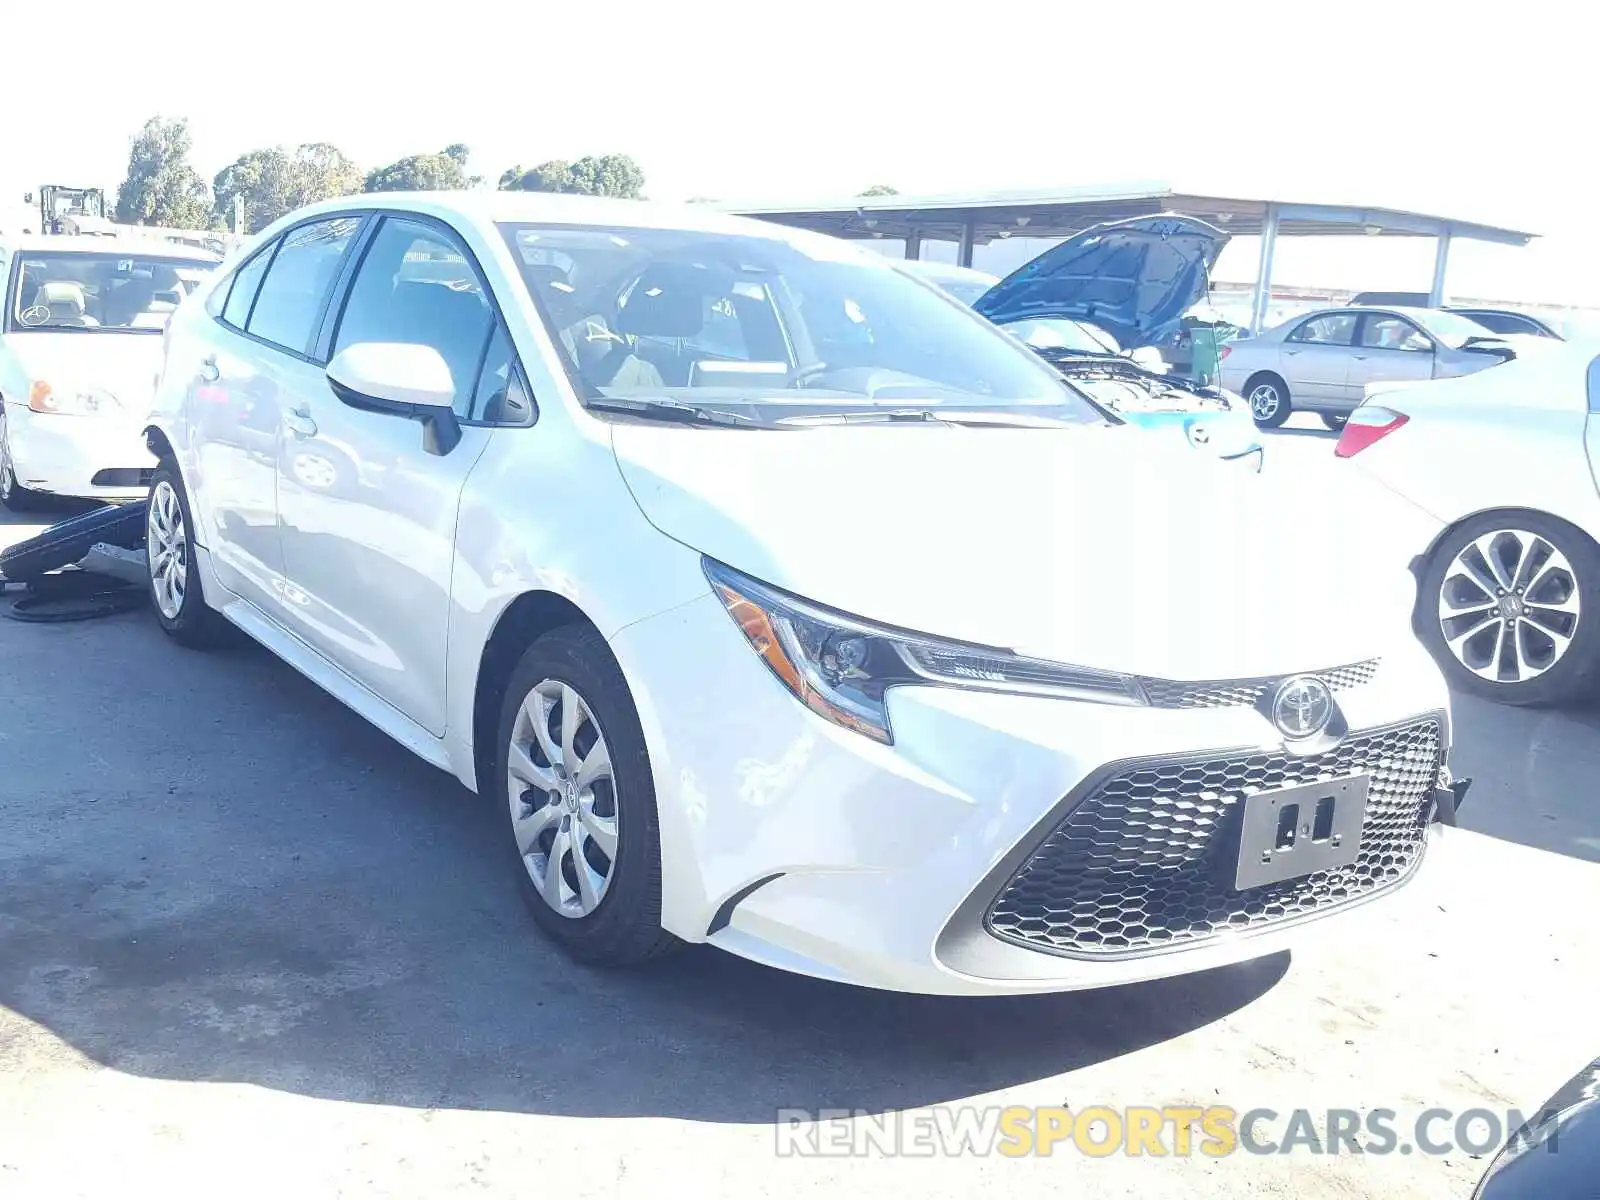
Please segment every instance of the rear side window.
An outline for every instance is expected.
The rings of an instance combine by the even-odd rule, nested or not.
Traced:
[[[235,274],[222,311],[223,320],[238,329],[244,329],[253,302],[273,255],[274,246],[269,246],[243,265]]]
[[[1538,326],[1532,321],[1514,314],[1490,312],[1461,311],[1460,315],[1464,316],[1493,332],[1503,334],[1537,334],[1541,332]]]
[[[1292,332],[1287,341],[1314,344],[1349,346],[1352,342],[1359,313],[1330,313],[1309,319]]]
[[[360,218],[350,217],[315,222],[295,228],[284,235],[261,284],[245,328],[248,333],[300,355],[306,354],[348,247],[360,223]]]
[[[436,226],[389,216],[371,240],[349,293],[334,341],[334,352],[365,342],[397,342],[427,345],[439,351],[450,369],[455,386],[455,410],[461,419],[472,419],[479,368],[494,325],[494,313],[461,246]]]

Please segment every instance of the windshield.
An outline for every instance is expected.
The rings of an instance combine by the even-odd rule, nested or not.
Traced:
[[[1472,337],[1496,337],[1493,331],[1477,322],[1454,313],[1437,310],[1430,310],[1414,314],[1418,322],[1429,334],[1453,348],[1458,348]]]
[[[1120,345],[1112,335],[1095,325],[1067,318],[1029,318],[1005,324],[1006,330],[1035,349],[1062,351],[1100,355],[1123,353]]]
[[[684,230],[507,224],[501,228],[521,264],[523,277],[585,401],[671,401],[744,413],[764,422],[799,415],[896,409],[1048,409],[1051,420],[1098,422],[1103,417],[1041,361],[1021,352],[980,317],[894,268],[886,258],[819,236],[769,237]]]
[[[60,252],[45,250],[18,253],[6,309],[9,330],[161,334],[181,300],[195,289],[216,263],[207,260],[117,252]]]

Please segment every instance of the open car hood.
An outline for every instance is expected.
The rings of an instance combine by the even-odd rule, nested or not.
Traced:
[[[1046,251],[1000,281],[976,301],[973,309],[999,325],[1029,318],[1069,318],[1089,321],[1108,331],[1125,350],[1156,344],[1180,326],[1182,315],[1206,295],[1210,272],[1230,236],[1199,219],[1175,214],[1160,214],[1099,224]]]

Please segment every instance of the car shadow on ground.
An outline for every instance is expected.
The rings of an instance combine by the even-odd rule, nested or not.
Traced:
[[[414,758],[263,651],[246,648],[210,656],[176,651],[142,612],[78,627],[0,627],[9,719],[0,746],[0,1003],[106,1067],[166,1079],[243,1082],[325,1098],[400,1105],[605,1116],[647,1115],[724,1122],[770,1122],[781,1107],[893,1110],[988,1092],[1130,1053],[1218,1021],[1258,998],[1285,974],[1287,955],[1153,984],[1061,996],[959,999],[895,995],[788,976],[699,946],[649,970],[611,973],[575,966],[538,936],[521,906],[490,806]]]
[[[1600,761],[1600,696],[1583,706],[1561,709],[1520,709],[1458,694],[1453,701],[1452,771],[1474,780],[1460,815],[1465,828],[1537,848],[1600,863]]]

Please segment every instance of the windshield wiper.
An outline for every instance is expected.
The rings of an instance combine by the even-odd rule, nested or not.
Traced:
[[[1029,414],[967,410],[956,412],[938,412],[926,409],[875,409],[873,410],[815,414],[784,419],[779,423],[787,425],[818,425],[864,423],[931,423],[958,426],[1044,428],[1069,427],[1079,422]]]
[[[628,400],[593,396],[585,402],[588,409],[680,424],[750,428],[773,428],[747,415],[666,400]]]

